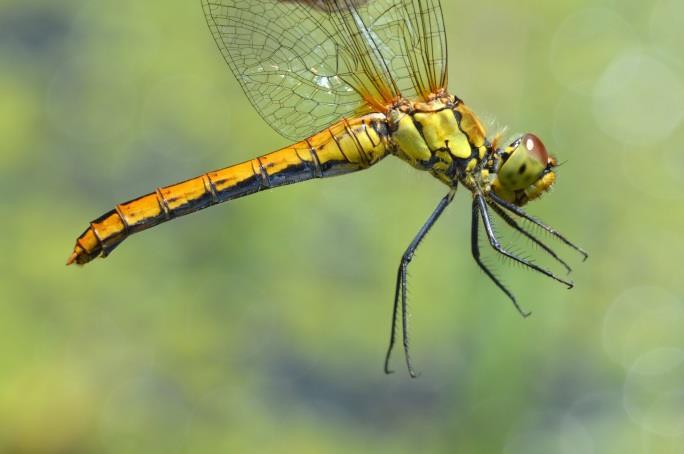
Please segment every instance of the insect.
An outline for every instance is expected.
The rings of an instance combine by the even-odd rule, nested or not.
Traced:
[[[536,135],[526,134],[503,146],[498,135],[489,139],[481,122],[461,99],[447,91],[447,44],[440,0],[202,0],[204,13],[217,46],[254,107],[270,126],[295,143],[283,149],[173,185],[158,188],[153,192],[121,204],[92,222],[78,240],[67,264],[84,265],[99,256],[105,257],[130,235],[195,211],[261,191],[306,180],[336,176],[366,169],[393,155],[419,170],[428,172],[449,189],[403,254],[397,273],[390,340],[383,368],[390,374],[390,357],[395,345],[400,314],[405,362],[411,376],[416,376],[409,353],[407,317],[407,270],[417,248],[453,199],[459,184],[472,194],[471,252],[480,269],[504,292],[523,316],[530,315],[519,306],[515,297],[480,259],[479,238],[481,225],[491,247],[499,253],[571,288],[574,283],[502,247],[492,227],[492,212],[570,271],[568,264],[519,221],[528,221],[580,253],[586,260],[587,254],[552,228],[524,212],[521,207],[548,191],[555,181],[557,163]]]

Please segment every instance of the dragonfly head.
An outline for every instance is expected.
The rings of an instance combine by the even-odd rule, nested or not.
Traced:
[[[537,198],[550,189],[557,177],[553,170],[557,165],[556,159],[549,155],[542,141],[536,135],[529,133],[517,139],[504,149],[498,150],[499,163],[495,178],[492,184],[492,191],[500,197],[519,206]]]

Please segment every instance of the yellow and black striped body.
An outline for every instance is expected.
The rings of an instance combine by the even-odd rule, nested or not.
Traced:
[[[399,157],[418,169],[428,171],[441,181],[450,187],[454,187],[466,177],[485,157],[490,150],[490,145],[486,138],[486,132],[476,115],[459,99],[441,92],[428,102],[413,103],[407,102],[400,103],[389,112],[389,129]]]
[[[353,119],[340,121],[327,129],[309,138],[290,146],[242,163],[219,170],[213,171],[183,182],[160,188],[154,192],[118,205],[114,209],[94,221],[78,239],[68,263],[84,264],[99,256],[105,257],[128,236],[180,216],[223,202],[231,200],[263,190],[316,178],[335,176],[365,169],[378,162],[390,152],[390,141],[385,114],[373,113]]]
[[[429,172],[450,187],[454,187],[468,176],[491,149],[480,121],[459,99],[440,92],[426,102],[413,103],[404,99],[387,109],[387,113],[373,113],[338,122],[325,130],[293,145],[236,165],[210,172],[186,181],[158,189],[154,192],[118,205],[112,210],[94,221],[78,239],[68,263],[84,264],[99,256],[105,257],[128,236],[172,219],[217,204],[267,189],[308,180],[345,174],[368,168],[389,154],[394,154],[414,167]]]

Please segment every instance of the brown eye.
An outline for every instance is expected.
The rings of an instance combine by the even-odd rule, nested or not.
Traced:
[[[522,139],[522,143],[528,151],[529,155],[536,159],[539,163],[545,166],[549,162],[549,157],[546,149],[544,145],[540,139],[534,134],[528,133]]]

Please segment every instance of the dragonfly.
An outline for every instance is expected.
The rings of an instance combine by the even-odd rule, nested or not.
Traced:
[[[479,267],[525,317],[529,316],[512,293],[481,259],[480,238],[481,231],[494,251],[572,289],[574,282],[504,247],[493,227],[494,215],[537,246],[569,273],[572,268],[530,226],[588,258],[587,253],[553,228],[524,211],[523,206],[547,193],[556,181],[558,163],[538,136],[529,132],[504,145],[499,134],[488,137],[484,125],[464,101],[447,90],[448,62],[443,10],[440,0],[201,0],[208,27],[222,55],[255,109],[270,127],[293,142],[291,146],[163,188],[124,203],[91,222],[78,239],[67,264],[83,265],[98,257],[106,257],[129,236],[159,224],[217,204],[273,188],[319,178],[327,178],[364,170],[391,156],[431,175],[446,186],[447,192],[402,255],[396,278],[389,345],[384,362],[384,372],[391,373],[390,360],[397,341],[400,318],[404,358],[409,375],[416,376],[409,351],[407,311],[407,270],[418,247],[454,198],[459,185],[471,194],[471,254]]]

